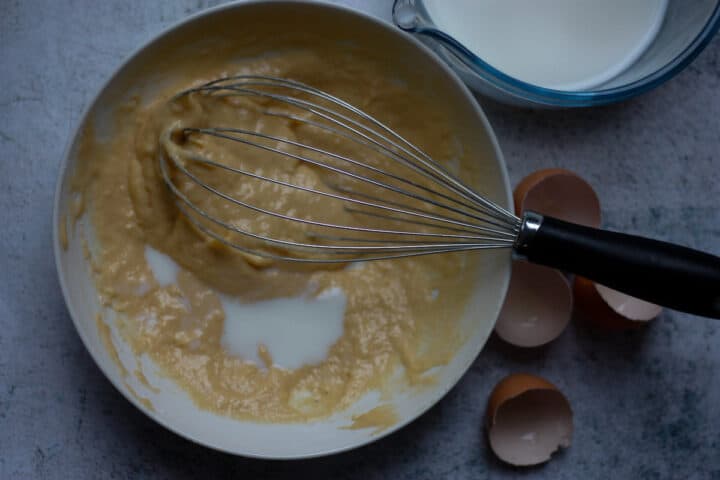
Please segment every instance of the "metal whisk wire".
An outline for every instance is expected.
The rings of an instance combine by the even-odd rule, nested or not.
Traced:
[[[261,112],[269,116],[282,117],[316,128],[363,146],[430,181],[429,186],[363,161],[305,143],[257,131],[230,127],[181,127],[179,131],[167,131],[162,141],[167,146],[178,133],[184,138],[203,135],[238,143],[301,162],[406,200],[398,201],[335,184],[329,185],[333,191],[324,191],[238,168],[212,160],[197,153],[168,148],[160,158],[160,169],[165,182],[175,197],[177,206],[197,228],[209,236],[229,246],[258,256],[303,262],[341,262],[386,259],[457,251],[513,247],[521,225],[520,219],[502,207],[480,195],[454,176],[422,150],[379,121],[352,105],[323,91],[296,81],[267,76],[241,75],[215,80],[179,93],[172,100],[177,101],[194,94],[222,97],[242,96],[259,98],[286,105],[308,114],[311,118],[268,109]],[[279,212],[241,200],[212,186],[190,170],[183,160],[287,188],[344,202],[345,210],[354,214],[414,226],[415,230],[340,224],[309,219]],[[306,231],[306,236],[312,243],[276,238],[254,232],[229,223],[208,212],[191,200],[173,180],[171,169],[177,171],[209,193],[240,207],[276,218],[345,233],[341,236]],[[257,240],[280,251],[256,248],[230,239],[213,229],[210,225]],[[295,149],[297,153],[262,143],[266,141]],[[340,162],[343,167],[330,164],[327,159]],[[422,231],[423,226],[441,231]],[[348,232],[367,236],[347,236]],[[423,208],[406,202],[422,203]],[[349,170],[352,166],[365,173]],[[317,100],[304,99],[301,94]],[[324,161],[310,156],[319,155]]]

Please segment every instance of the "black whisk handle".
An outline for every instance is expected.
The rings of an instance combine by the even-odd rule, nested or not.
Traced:
[[[707,317],[720,318],[720,257],[678,245],[632,235],[587,227],[536,214],[529,212],[524,219],[524,227],[514,251],[531,262],[571,272],[588,278],[598,283],[638,298],[673,309]]]

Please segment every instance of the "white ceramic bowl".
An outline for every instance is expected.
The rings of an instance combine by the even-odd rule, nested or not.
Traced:
[[[506,291],[510,269],[510,252],[484,254],[486,260],[478,274],[476,293],[469,304],[463,323],[466,340],[449,365],[438,369],[436,386],[421,391],[398,393],[392,400],[400,418],[397,424],[379,434],[373,434],[373,429],[353,430],[340,428],[351,423],[350,416],[365,412],[379,404],[378,395],[370,393],[347,410],[324,420],[305,424],[270,424],[241,421],[219,416],[197,408],[185,393],[167,379],[161,377],[149,359],[141,359],[143,372],[158,390],[148,389],[132,375],[123,376],[103,344],[95,319],[101,308],[79,237],[79,231],[85,232],[91,250],[96,247],[87,215],[81,218],[71,233],[68,250],[61,248],[58,226],[72,208],[70,181],[74,171],[79,132],[90,123],[100,132],[107,127],[107,116],[130,95],[148,93],[162,76],[164,60],[182,36],[185,46],[234,35],[244,26],[253,31],[253,42],[262,42],[263,35],[298,32],[310,25],[328,41],[363,43],[380,52],[397,71],[398,76],[423,75],[422,79],[452,107],[463,142],[473,142],[483,166],[486,182],[482,191],[512,211],[510,190],[501,154],[487,119],[467,89],[448,67],[418,41],[389,24],[345,8],[307,2],[249,2],[221,6],[198,14],[163,32],[131,56],[112,76],[85,112],[66,151],[56,192],[54,214],[54,248],[61,287],[73,321],[83,342],[104,374],[127,399],[154,420],[186,438],[219,450],[244,456],[285,459],[325,455],[349,449],[374,441],[412,421],[439,400],[457,382],[479,353],[493,328]],[[131,373],[135,368],[135,358],[113,329],[112,340],[121,360]],[[139,395],[149,399],[153,408],[138,400]]]

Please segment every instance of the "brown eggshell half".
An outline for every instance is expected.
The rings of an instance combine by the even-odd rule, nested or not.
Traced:
[[[500,338],[513,345],[523,347],[535,347],[543,345],[555,339],[564,331],[571,317],[573,302],[571,288],[565,276],[557,270],[521,261],[513,262],[511,280],[504,304],[494,330]]]
[[[627,330],[642,327],[661,313],[662,307],[630,296],[595,283],[588,279],[576,276],[574,281],[573,288],[576,310],[581,320],[586,321],[594,326],[610,330]]]
[[[513,195],[516,213],[520,217],[525,210],[529,210],[570,222],[593,227],[599,227],[601,222],[601,213],[599,200],[596,193],[589,183],[573,172],[565,169],[551,168],[536,171],[523,179],[516,187]]]
[[[553,384],[537,376],[522,373],[508,376],[497,385],[490,396],[487,413],[489,442],[492,449],[501,460],[516,466],[527,466],[536,465],[548,461],[553,453],[560,448],[568,448],[571,442],[573,430],[573,416],[571,408],[566,398]]]

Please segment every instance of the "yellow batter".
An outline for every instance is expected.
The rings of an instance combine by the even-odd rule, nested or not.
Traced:
[[[322,142],[351,155],[358,146],[326,138],[286,118],[267,120],[252,101],[215,100],[193,97],[169,104],[168,100],[178,91],[228,74],[249,73],[287,77],[317,86],[364,109],[427,150],[436,159],[456,162],[462,177],[471,185],[479,180],[472,152],[461,148],[436,93],[424,91],[410,79],[396,79],[390,66],[374,60],[360,48],[296,45],[269,55],[229,59],[220,51],[180,66],[152,97],[134,98],[115,113],[110,136],[101,136],[88,127],[82,136],[74,188],[85,201],[100,249],[93,255],[94,275],[103,304],[118,312],[118,329],[138,356],[147,354],[165,374],[179,384],[201,408],[237,418],[276,422],[295,422],[320,418],[346,408],[370,389],[390,390],[389,378],[401,368],[407,385],[421,384],[428,369],[447,363],[462,340],[458,324],[472,289],[477,258],[470,254],[455,254],[368,263],[361,269],[322,265],[303,267],[249,256],[229,248],[199,232],[179,212],[161,178],[157,158],[176,149],[197,151],[225,163],[265,169],[264,173],[293,180],[307,186],[320,185],[326,180],[321,172],[299,162],[269,163],[262,152],[252,153],[240,146],[199,137],[192,140],[172,137],[173,127],[221,125],[258,129],[287,137]],[[293,295],[309,290],[316,294],[333,287],[341,287],[347,298],[343,334],[322,362],[293,370],[278,368],[262,345],[257,346],[268,368],[228,354],[220,344],[225,316],[217,292],[222,291],[248,302]],[[245,200],[312,217],[319,213],[340,223],[363,223],[344,210],[273,185],[262,185],[206,168],[201,175]],[[303,234],[296,226],[232,208],[176,178],[183,189],[205,208],[226,219],[256,230],[293,239]],[[182,268],[175,284],[161,288],[143,256],[146,243],[172,257]]]

